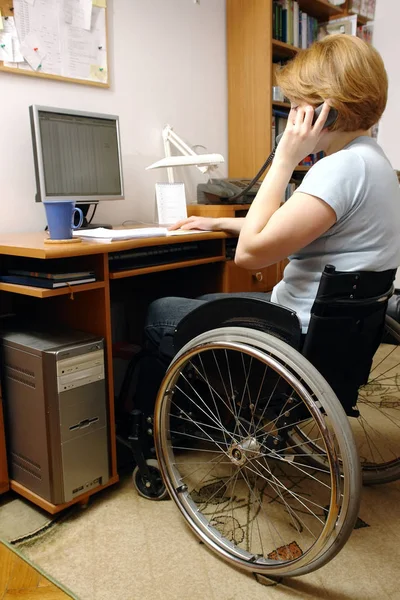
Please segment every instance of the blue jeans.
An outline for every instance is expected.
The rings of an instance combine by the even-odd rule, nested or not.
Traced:
[[[147,314],[145,324],[145,335],[156,347],[161,348],[162,353],[169,354],[173,336],[176,328],[180,320],[200,305],[210,301],[226,297],[260,298],[270,300],[272,293],[254,292],[243,292],[241,293],[217,293],[207,294],[195,299],[176,297],[166,297],[155,300],[150,305]]]

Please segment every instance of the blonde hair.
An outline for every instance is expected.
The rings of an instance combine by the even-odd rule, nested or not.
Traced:
[[[338,111],[339,115],[331,130],[350,131],[367,130],[379,120],[386,106],[388,87],[388,79],[382,58],[375,48],[357,37],[344,34],[334,34],[314,43],[309,48],[299,51],[293,60],[277,71],[276,79],[284,94],[293,101],[303,101],[316,107],[327,99]]]

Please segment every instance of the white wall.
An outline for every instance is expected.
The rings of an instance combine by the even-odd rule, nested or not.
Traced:
[[[191,144],[202,144],[211,152],[220,152],[227,158],[227,96],[226,71],[225,0],[173,0],[108,0],[111,89],[107,90],[1,72],[0,179],[1,209],[0,232],[42,230],[46,224],[43,205],[34,201],[36,191],[28,110],[30,103],[116,114],[120,117],[126,200],[100,203],[94,220],[118,224],[127,220],[152,221],[155,215],[154,188],[155,181],[166,181],[166,170],[144,171],[145,167],[163,156],[161,134],[162,126],[169,122],[178,134]],[[206,179],[194,166],[177,171],[186,184],[188,202],[195,199],[195,183]]]
[[[395,169],[400,170],[400,70],[399,66],[400,46],[399,24],[400,20],[400,0],[377,0],[374,30],[374,45],[381,54],[385,64],[389,79],[389,94],[387,107],[379,126],[378,139]]]

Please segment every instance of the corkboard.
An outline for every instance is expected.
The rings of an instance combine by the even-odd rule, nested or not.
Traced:
[[[106,62],[107,81],[105,82],[88,79],[71,77],[47,73],[43,71],[35,71],[9,67],[4,65],[3,61],[0,61],[0,71],[21,75],[51,80],[55,80],[86,85],[103,88],[110,88],[110,73],[109,68],[108,53],[107,53]],[[13,0],[0,0],[0,9],[3,18],[10,17],[14,17]],[[105,53],[108,47],[107,14],[107,8],[104,8],[105,14],[105,30],[104,34],[105,40]]]

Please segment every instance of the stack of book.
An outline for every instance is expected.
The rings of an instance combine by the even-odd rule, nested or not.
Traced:
[[[369,19],[369,20],[373,20],[375,15],[376,0],[349,0],[349,6],[348,8],[351,13],[360,15]]]
[[[63,272],[31,271],[27,269],[19,269],[9,268],[6,274],[0,275],[0,282],[52,289],[56,289],[81,284],[91,283],[97,281],[93,271],[84,271],[67,273]]]
[[[306,48],[316,40],[318,35],[318,23],[317,19],[300,10],[299,3],[295,0],[274,0],[273,5],[273,35],[274,39],[302,48]]]
[[[309,47],[316,39],[321,40],[327,35],[338,33],[344,33],[352,35],[357,35],[370,42],[372,41],[372,25],[357,27],[357,15],[365,17],[370,21],[374,20],[376,0],[349,0],[349,14],[320,24],[317,19],[300,10],[300,6],[298,0],[273,0],[273,38],[303,49]]]

